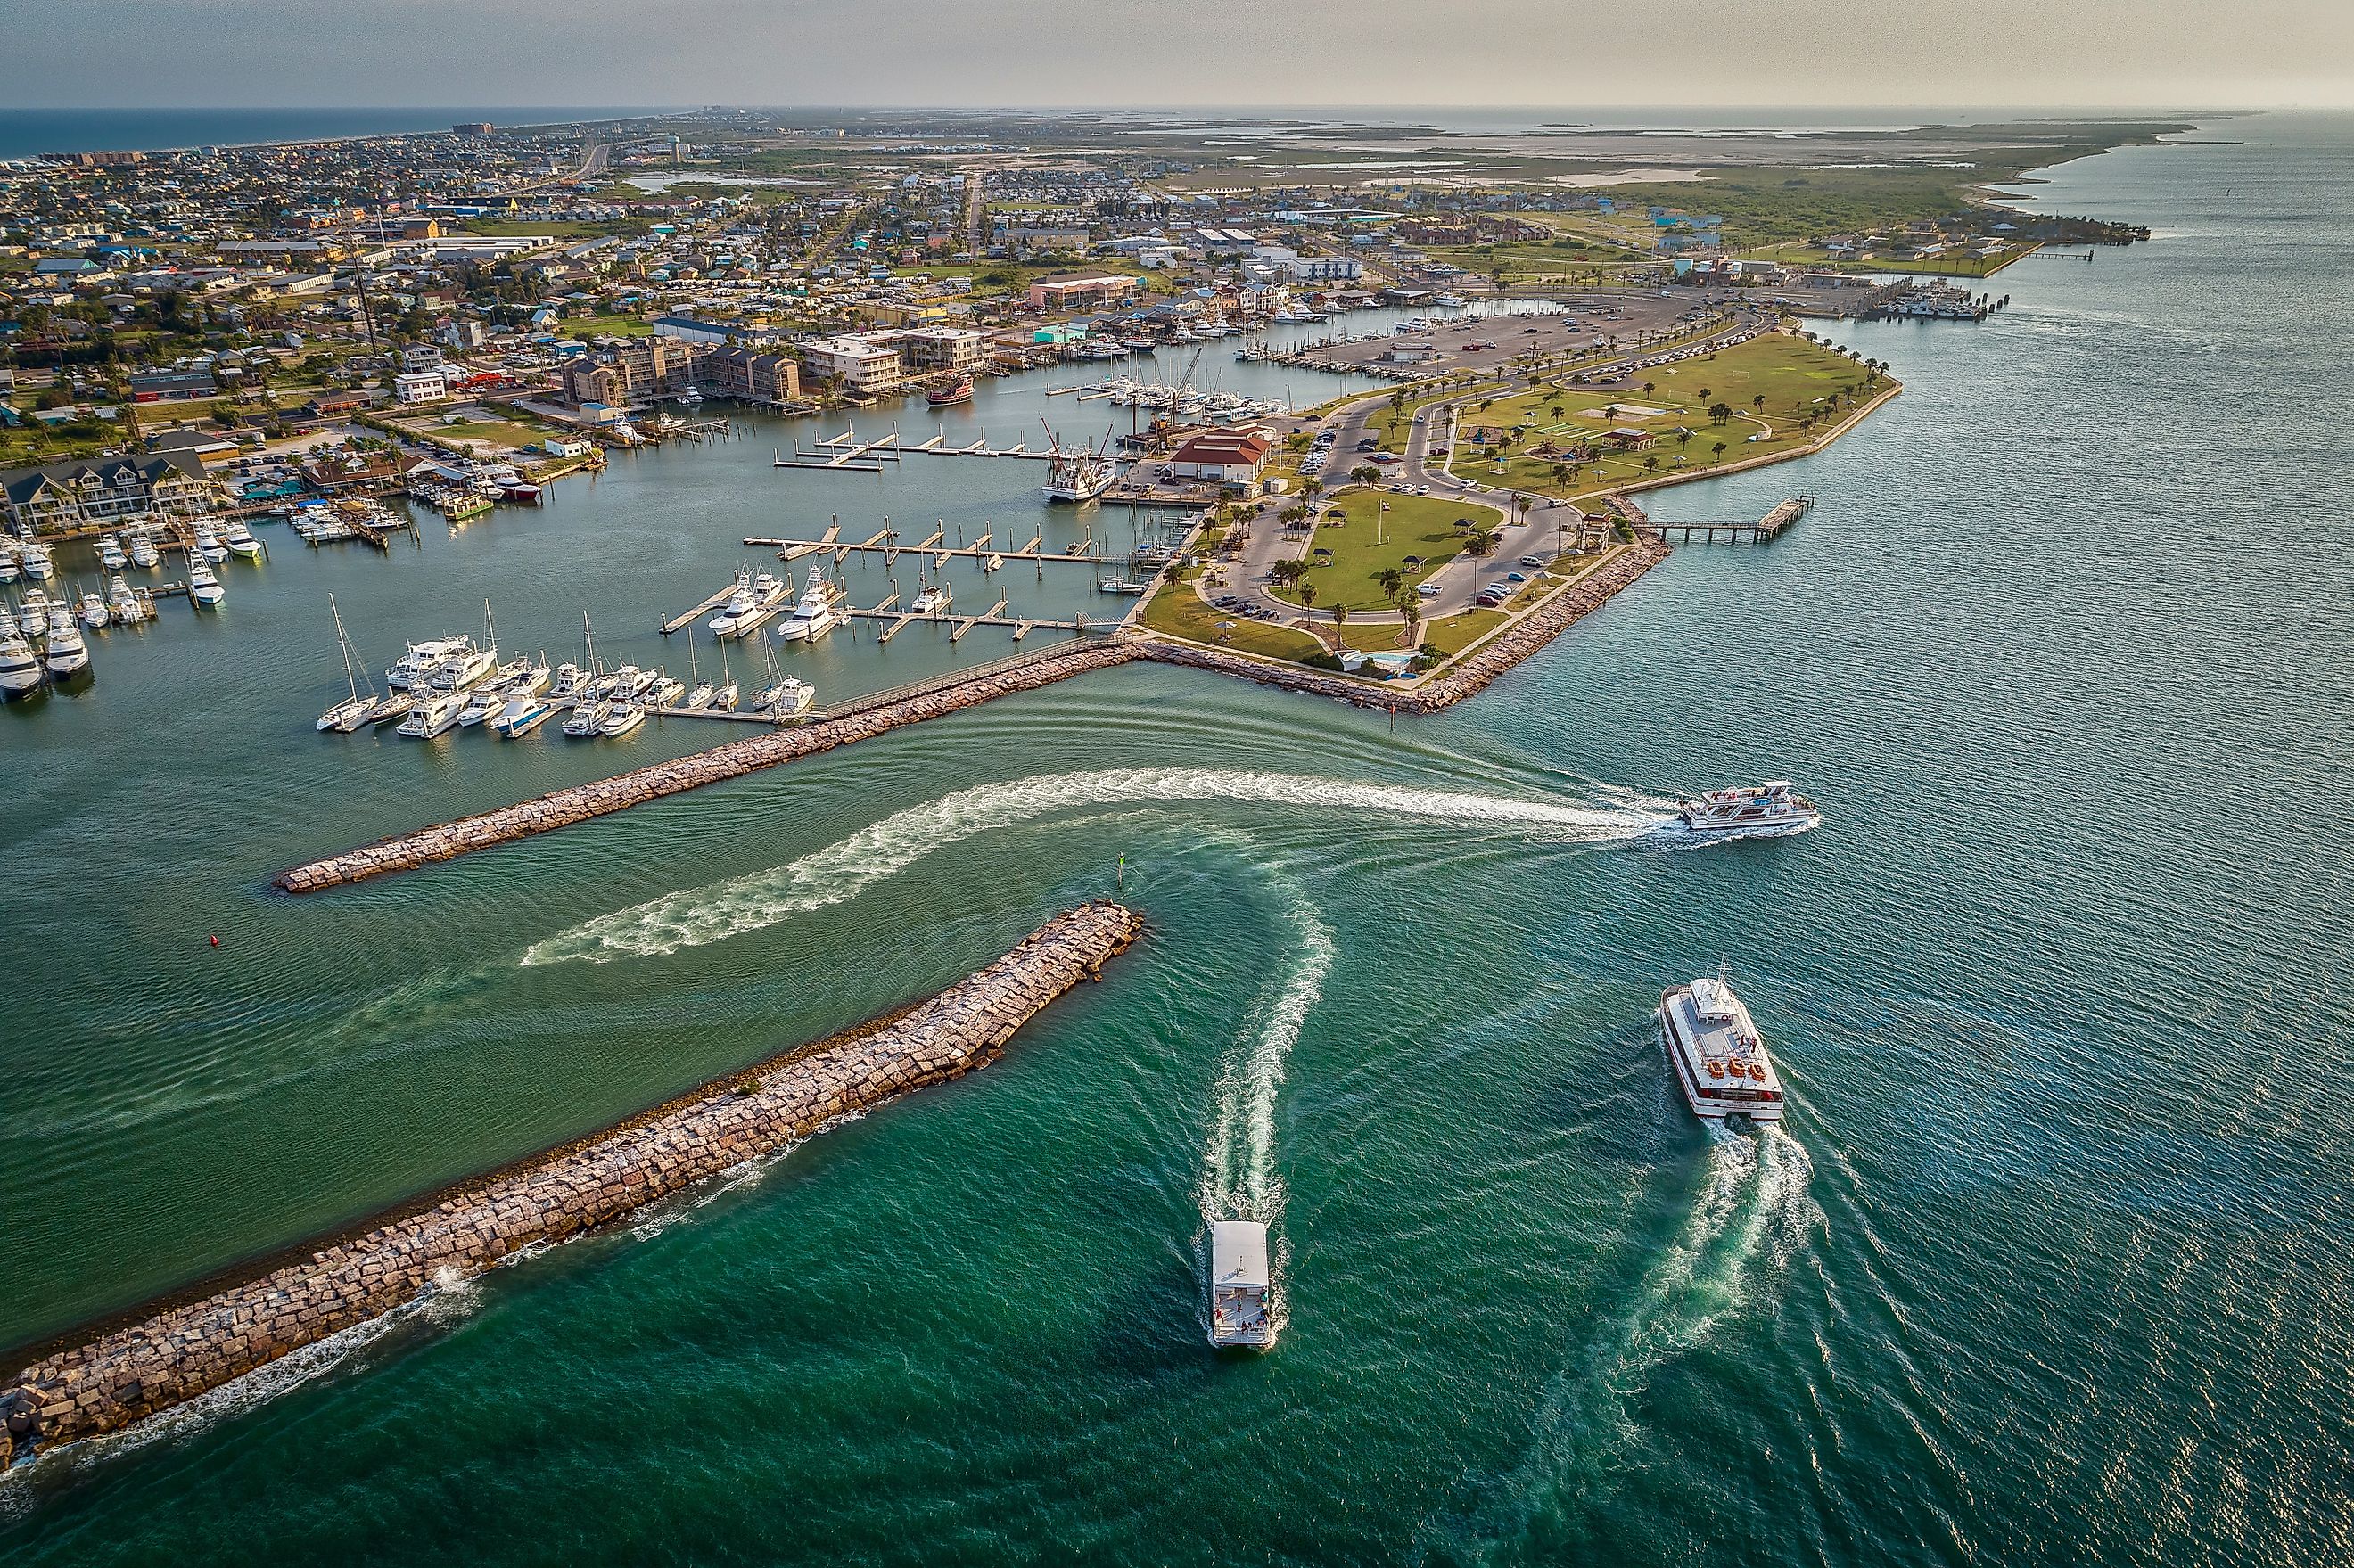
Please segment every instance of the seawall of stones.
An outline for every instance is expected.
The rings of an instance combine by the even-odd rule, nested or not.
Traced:
[[[995,962],[884,1023],[717,1081],[645,1117],[524,1164],[270,1272],[48,1354],[0,1388],[0,1413],[16,1452],[111,1432],[198,1396],[305,1346],[381,1316],[415,1298],[429,1284],[477,1275],[525,1248],[563,1240],[806,1137],[843,1115],[962,1075],[994,1057],[1022,1025],[1130,944],[1141,930],[1139,916],[1118,903],[1095,902],[1058,915]]]

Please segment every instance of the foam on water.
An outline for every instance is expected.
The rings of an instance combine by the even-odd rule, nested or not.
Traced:
[[[844,901],[918,857],[972,835],[1088,806],[1186,801],[1246,802],[1503,827],[1559,842],[1628,840],[1659,825],[1657,812],[1539,798],[1523,799],[1257,771],[1162,768],[1046,775],[970,789],[908,809],[789,864],[676,893],[598,917],[532,946],[520,959],[524,965],[663,955],[773,926],[795,915]]]
[[[1204,1248],[1208,1225],[1225,1220],[1250,1220],[1276,1228],[1288,1194],[1275,1158],[1275,1107],[1289,1057],[1337,954],[1333,932],[1295,886],[1286,914],[1293,934],[1289,962],[1278,983],[1270,985],[1250,1027],[1227,1053],[1215,1083],[1216,1111],[1207,1146],[1199,1193]],[[1284,1238],[1276,1234],[1270,1258],[1269,1317],[1278,1336],[1286,1318]],[[1203,1261],[1205,1278],[1209,1263],[1204,1250]]]
[[[1711,1121],[1706,1171],[1675,1238],[1645,1271],[1623,1307],[1577,1360],[1556,1377],[1532,1425],[1529,1452],[1467,1518],[1425,1531],[1425,1550],[1442,1560],[1505,1561],[1547,1557],[1582,1535],[1587,1507],[1605,1494],[1628,1450],[1644,1438],[1630,1408],[1656,1367],[1702,1344],[1725,1318],[1741,1307],[1759,1282],[1778,1274],[1823,1215],[1808,1192],[1812,1163],[1804,1147],[1776,1124],[1746,1136]]]

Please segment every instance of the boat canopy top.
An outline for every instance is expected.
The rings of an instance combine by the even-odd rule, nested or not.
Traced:
[[[1256,1222],[1226,1221],[1212,1224],[1212,1281],[1217,1287],[1266,1286],[1269,1279],[1266,1225]]]

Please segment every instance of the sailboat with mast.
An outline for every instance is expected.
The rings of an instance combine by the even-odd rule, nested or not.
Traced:
[[[345,734],[355,733],[376,716],[382,700],[363,663],[355,659],[332,594],[329,595],[330,609],[347,676],[347,698],[328,709],[316,722],[315,730],[322,732],[332,730]],[[357,688],[364,679],[371,688],[364,697]]]

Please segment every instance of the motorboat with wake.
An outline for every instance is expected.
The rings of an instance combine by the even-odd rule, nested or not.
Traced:
[[[1680,803],[1679,819],[1689,832],[1712,836],[1774,835],[1805,831],[1818,824],[1821,813],[1808,800],[1796,794],[1791,782],[1776,780],[1751,787],[1737,787],[1711,790]]]
[[[1211,1344],[1222,1348],[1265,1348],[1274,1341],[1274,1324],[1270,1308],[1271,1280],[1266,1224],[1236,1220],[1212,1224],[1209,1295]]]
[[[1705,1119],[1744,1118],[1755,1124],[1779,1120],[1784,1111],[1783,1087],[1748,1009],[1722,975],[1669,988],[1662,992],[1659,1012],[1662,1039],[1680,1086],[1694,1114]]]

